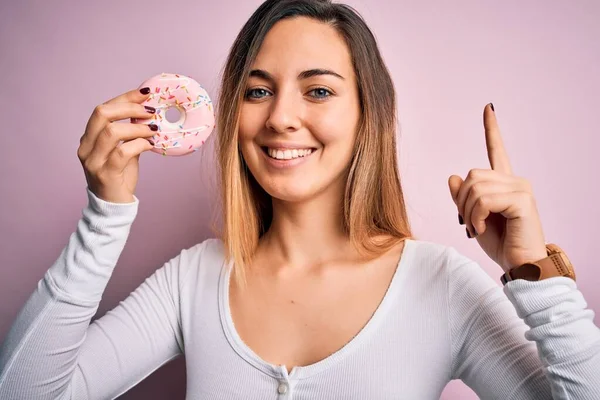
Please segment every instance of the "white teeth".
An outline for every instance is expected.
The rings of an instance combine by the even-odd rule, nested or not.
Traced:
[[[277,150],[268,148],[267,152],[268,152],[269,156],[276,159],[294,159],[300,157],[304,157],[312,153],[313,149],[295,149]]]

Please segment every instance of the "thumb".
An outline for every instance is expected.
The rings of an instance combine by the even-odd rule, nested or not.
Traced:
[[[462,186],[463,180],[460,176],[455,175],[451,175],[448,180],[448,183],[450,191],[451,196],[455,204],[457,205],[457,199],[460,188]]]

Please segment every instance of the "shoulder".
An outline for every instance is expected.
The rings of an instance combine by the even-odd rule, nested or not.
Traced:
[[[182,250],[182,254],[186,253],[185,254],[189,256],[206,259],[219,258],[224,256],[224,245],[221,239],[213,237],[212,238],[208,238],[200,242],[189,248]]]
[[[224,244],[219,238],[209,238],[198,243],[191,247],[183,249],[178,256],[182,263],[191,265],[196,267],[203,268],[217,264],[220,264],[224,259]]]
[[[410,260],[410,268],[417,268],[421,274],[430,276],[433,279],[444,279],[447,285],[451,287],[464,287],[478,285],[488,287],[496,284],[494,280],[476,261],[462,253],[453,246],[422,240],[410,240],[408,256]]]
[[[179,254],[169,260],[165,265],[168,268],[176,269],[181,283],[183,284],[190,279],[195,280],[199,279],[206,280],[211,275],[217,276],[224,262],[224,247],[222,241],[217,238],[208,238],[190,247],[182,249]]]
[[[476,262],[459,252],[455,247],[444,244],[423,240],[410,239],[406,248],[408,249],[407,255],[411,260],[412,264],[421,266],[425,265],[429,268],[451,270],[465,264],[471,264]]]

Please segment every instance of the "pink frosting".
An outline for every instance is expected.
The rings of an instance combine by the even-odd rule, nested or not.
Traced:
[[[142,83],[139,88],[150,87],[151,91],[150,97],[142,104],[156,108],[156,112],[151,118],[132,120],[133,123],[150,124],[158,125],[158,130],[152,139],[155,144],[151,151],[166,156],[179,156],[189,154],[198,150],[204,143],[213,130],[215,123],[214,113],[212,103],[205,89],[196,81],[186,76],[178,74],[162,73],[151,78]],[[166,117],[166,111],[172,107],[176,107],[180,112],[180,118],[178,122],[169,122]]]

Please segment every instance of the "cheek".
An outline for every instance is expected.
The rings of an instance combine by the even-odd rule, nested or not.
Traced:
[[[252,113],[249,109],[242,106],[240,113],[240,122],[238,134],[238,140],[240,149],[243,157],[250,166],[257,162],[253,141],[259,131],[257,118],[255,113]]]
[[[263,125],[261,113],[256,110],[252,109],[246,105],[243,105],[240,111],[240,117],[239,136],[240,140],[252,140],[258,133]]]
[[[325,146],[347,147],[352,145],[356,132],[358,121],[358,111],[355,111],[355,105],[343,103],[330,108],[323,108],[316,111],[311,120],[311,131],[314,132],[320,142]]]
[[[242,107],[240,114],[240,119],[239,138],[241,141],[251,139],[253,135],[252,130],[255,129],[255,123],[253,121],[252,113],[249,112]]]

